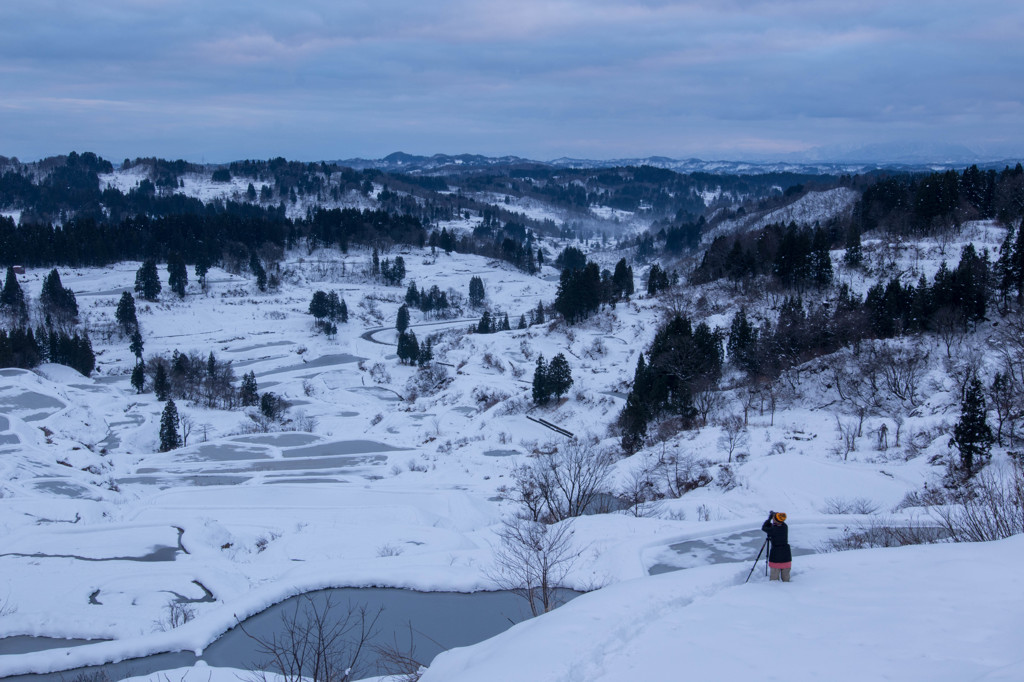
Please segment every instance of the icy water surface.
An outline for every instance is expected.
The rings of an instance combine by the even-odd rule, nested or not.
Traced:
[[[408,650],[410,628],[415,634],[415,658],[428,665],[442,650],[476,643],[500,633],[530,616],[525,600],[509,592],[478,592],[474,593],[424,592],[390,588],[338,588],[310,593],[289,599],[243,621],[244,628],[251,635],[265,640],[282,633],[282,617],[297,613],[300,619],[312,606],[323,614],[329,603],[332,616],[343,618],[352,609],[365,608],[368,614],[375,614],[381,609],[373,644],[383,645],[397,643],[402,650]],[[43,675],[14,676],[6,679],[21,682],[61,682],[102,672],[106,680],[115,681],[128,676],[141,675],[194,664],[197,658],[189,653],[155,655],[114,664]],[[256,641],[236,627],[223,635],[205,649],[200,659],[212,666],[233,667],[246,670],[267,662]],[[361,678],[375,674],[377,660],[371,645],[362,661],[364,667],[355,676]],[[562,597],[566,601],[575,597],[578,593],[563,590]],[[39,648],[50,648],[43,642]]]
[[[50,396],[31,391],[10,389],[0,395],[0,412],[17,413],[24,421],[40,421],[65,408],[66,404]],[[29,414],[19,414],[25,412],[32,412]]]
[[[382,443],[366,440],[352,440],[348,441],[342,441],[321,443],[314,445],[289,449],[282,452],[285,458],[336,456],[397,451],[405,449],[392,446]]]
[[[283,433],[273,433],[253,435],[237,437],[233,439],[235,442],[271,445],[279,447],[294,447],[309,444],[320,440],[320,437],[313,434],[300,432],[287,432]]]
[[[345,353],[328,354],[307,362],[273,369],[257,374],[257,376],[262,377],[294,371],[328,367],[356,363],[367,358],[360,357]]]
[[[758,528],[746,531],[728,533],[690,540],[670,545],[657,555],[657,562],[650,566],[648,573],[652,575],[706,565],[731,562],[754,561],[765,540],[765,533]],[[791,526],[789,538],[794,557],[817,553],[821,543],[825,538],[839,534],[843,529],[837,525],[832,524],[825,526]]]
[[[21,636],[12,636],[10,637],[0,638],[0,655],[18,654],[55,649],[60,649],[91,644],[105,640],[68,639],[45,637]]]

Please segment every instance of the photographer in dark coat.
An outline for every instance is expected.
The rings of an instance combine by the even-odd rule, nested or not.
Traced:
[[[789,583],[792,561],[792,555],[790,546],[788,542],[788,526],[784,523],[787,517],[785,513],[772,511],[762,526],[762,530],[767,534],[769,543],[768,565],[770,570],[770,581],[781,580]]]

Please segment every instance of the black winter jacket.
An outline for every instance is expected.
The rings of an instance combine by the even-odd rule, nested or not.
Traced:
[[[766,520],[762,527],[762,531],[767,534],[770,545],[768,559],[770,563],[784,563],[792,561],[792,555],[790,546],[788,542],[788,526],[784,523],[775,526],[770,520]]]

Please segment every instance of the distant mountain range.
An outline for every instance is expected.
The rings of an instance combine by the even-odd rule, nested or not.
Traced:
[[[334,161],[340,165],[360,169],[372,168],[387,172],[433,175],[473,172],[487,169],[523,167],[582,168],[605,168],[646,165],[686,173],[699,173],[744,175],[771,173],[786,173],[832,175],[863,173],[878,170],[931,171],[966,167],[974,163],[983,168],[1001,169],[1006,165],[1014,165],[1018,160],[983,160],[964,147],[879,147],[848,149],[821,149],[793,156],[791,160],[773,161],[709,161],[696,158],[680,159],[658,156],[601,160],[569,158],[565,157],[547,161],[533,160],[515,156],[490,157],[476,154],[437,154],[426,156],[395,152],[381,159],[352,158]],[[888,158],[885,162],[863,160],[871,158]]]

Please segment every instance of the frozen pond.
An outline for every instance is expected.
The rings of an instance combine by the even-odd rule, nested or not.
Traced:
[[[233,439],[235,442],[271,445],[279,447],[294,447],[304,445],[318,441],[320,437],[313,434],[298,432],[286,432],[284,433],[271,433],[237,437]]]
[[[206,443],[182,451],[169,460],[158,460],[138,468],[130,475],[118,479],[118,484],[136,484],[155,485],[162,489],[178,485],[208,486],[213,485],[233,485],[247,482],[258,476],[285,478],[298,482],[326,481],[333,482],[339,479],[328,477],[333,473],[366,473],[360,470],[387,464],[387,453],[404,451],[408,449],[368,440],[327,441],[313,434],[296,432],[240,436],[228,442]],[[86,491],[69,488],[52,491],[72,497],[82,497]],[[54,487],[65,484],[55,481],[48,484]]]
[[[235,353],[241,353],[273,347],[288,346],[296,344],[292,341],[283,340],[277,341],[237,348],[230,348],[226,350],[226,352]]]
[[[352,440],[346,441],[330,442],[285,450],[283,454],[285,458],[308,457],[318,457],[362,454],[383,452],[400,451],[406,449],[392,446],[378,442],[366,440]]]
[[[497,449],[493,450],[488,450],[481,453],[485,456],[492,457],[502,457],[515,455],[522,454],[518,451],[513,449]]]
[[[410,626],[415,634],[415,657],[426,665],[442,650],[476,643],[500,633],[529,616],[529,608],[523,599],[509,592],[479,592],[473,593],[425,592],[388,588],[339,588],[314,592],[291,598],[245,620],[242,624],[250,634],[263,639],[282,634],[282,616],[305,612],[307,606],[313,605],[322,612],[330,599],[332,613],[342,618],[349,609],[365,606],[371,614],[383,608],[377,624],[378,633],[371,643],[380,645],[397,644],[404,651],[408,650]],[[30,682],[57,682],[78,679],[101,671],[107,680],[118,680],[128,676],[151,674],[159,671],[193,664],[197,658],[188,652],[133,659],[116,664],[43,675],[14,676],[6,679]],[[199,658],[211,666],[250,669],[267,661],[254,640],[235,627],[207,647]],[[372,647],[368,647],[355,677],[359,679],[377,673],[377,662]],[[565,590],[561,596],[567,601],[578,594]],[[49,641],[40,644],[37,650],[49,648]]]
[[[10,637],[0,638],[0,655],[18,654],[80,646],[106,640],[63,639],[59,638],[24,636],[12,636]]]
[[[194,474],[188,475],[154,474],[152,475],[140,475],[124,477],[117,480],[118,485],[137,484],[154,485],[161,489],[166,489],[183,485],[202,486],[211,486],[216,485],[220,486],[237,485],[250,481],[251,476],[236,476],[220,474]]]
[[[360,357],[345,353],[329,354],[310,361],[274,369],[258,374],[260,377],[300,370],[329,367],[338,365],[351,364],[367,359]]]
[[[198,446],[194,451],[181,456],[181,461],[199,461],[216,462],[258,459],[270,459],[271,455],[264,449],[224,443],[217,444],[206,444]],[[152,470],[148,471],[140,469],[138,473],[152,473]]]
[[[65,403],[53,397],[31,391],[21,390],[13,391],[9,390],[0,395],[0,411],[10,413],[30,413],[18,415],[25,421],[36,421],[44,419],[65,408]]]
[[[656,554],[656,563],[650,566],[648,573],[652,575],[706,565],[731,562],[754,561],[765,540],[766,534],[758,528],[756,529],[722,534],[674,543]],[[842,526],[830,524],[826,525],[799,525],[790,527],[789,538],[794,557],[817,553],[822,542],[842,532]]]
[[[178,547],[164,546],[155,546],[150,553],[140,556],[129,556],[107,557],[100,558],[75,555],[36,553],[28,554],[12,552],[13,553],[0,554],[0,556],[10,556],[34,558],[65,558],[91,562],[129,561],[136,562],[174,562],[180,550]]]
[[[314,470],[322,472],[327,470],[351,468],[363,466],[381,465],[387,462],[387,457],[383,455],[367,455],[361,456],[342,455],[338,456],[319,456],[315,458],[307,458],[261,461],[247,467],[218,469],[218,473],[228,474]]]
[[[32,485],[36,490],[66,497],[78,499],[96,499],[95,495],[93,490],[69,481],[56,479],[41,480],[33,481]]]
[[[357,386],[347,389],[351,391],[365,393],[373,396],[381,400],[389,402],[398,402],[401,398],[397,393],[385,388],[373,386]]]

